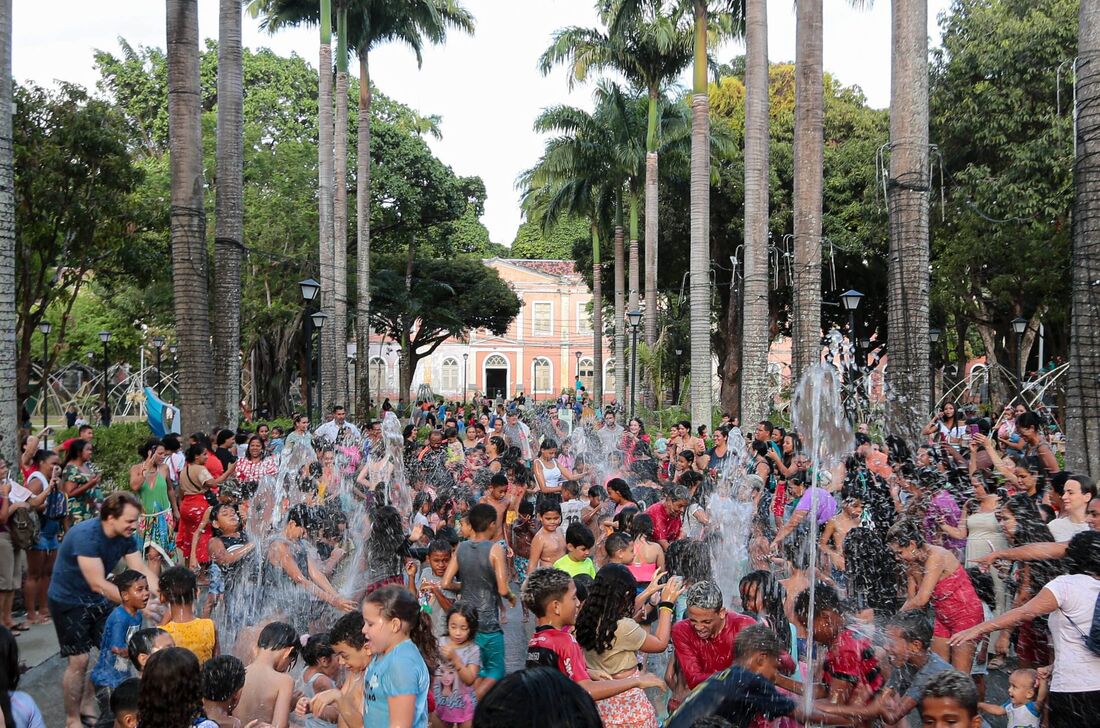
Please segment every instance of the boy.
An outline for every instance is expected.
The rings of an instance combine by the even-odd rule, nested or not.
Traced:
[[[532,541],[530,561],[530,569],[550,568],[560,558],[566,553],[566,545],[564,537],[559,529],[562,521],[561,506],[552,500],[548,499],[539,504],[537,511],[542,528],[536,534]]]
[[[492,506],[497,512],[497,528],[503,539],[504,525],[511,502],[507,495],[508,485],[507,476],[503,473],[495,473],[491,478],[488,486],[480,502]]]
[[[243,722],[255,720],[272,724],[273,728],[288,728],[290,713],[293,707],[294,680],[287,672],[296,660],[299,644],[293,637],[297,635],[288,624],[272,621],[260,632],[252,661],[247,667],[244,687],[241,693],[236,711]]]
[[[1008,696],[1010,700],[1000,705],[996,705],[982,702],[978,704],[979,710],[992,715],[1008,716],[1008,725],[1012,728],[1039,728],[1042,709],[1048,690],[1048,682],[1040,677],[1035,669],[1016,669],[1009,676]]]
[[[130,636],[141,628],[142,618],[141,611],[149,601],[149,589],[146,577],[139,572],[127,569],[113,579],[123,602],[113,609],[106,622],[100,646],[99,656],[90,676],[100,710],[100,718],[97,724],[100,728],[110,728],[114,723],[114,715],[111,710],[111,692],[130,677],[127,645]]]
[[[481,651],[481,667],[475,685],[475,694],[479,700],[506,674],[504,636],[499,619],[501,598],[507,599],[513,607],[516,601],[508,585],[504,548],[496,540],[498,533],[498,512],[491,504],[479,503],[470,509],[467,521],[472,539],[459,544],[456,557],[448,564],[443,580],[442,588],[461,593],[462,601],[473,606],[478,614],[478,631],[475,639]]]
[[[419,564],[415,561],[410,561],[408,567],[408,588],[429,611],[434,634],[438,639],[447,635],[447,615],[457,597],[457,593],[440,588],[448,566],[452,560],[452,547],[448,541],[437,538],[428,545],[426,564],[427,568],[419,568],[419,586],[416,581]]]
[[[919,708],[922,723],[925,728],[980,728],[983,723],[978,711],[978,700],[976,687],[969,677],[953,669],[949,669],[931,678],[925,686],[922,692]]]
[[[240,728],[241,722],[231,714],[240,699],[246,676],[245,666],[237,657],[225,655],[212,658],[203,665],[202,680],[203,708],[207,718],[217,724],[219,728]]]
[[[774,684],[778,671],[779,661],[783,651],[774,632],[764,625],[753,625],[740,631],[735,640],[735,659],[733,665],[703,682],[690,694],[665,724],[667,728],[691,728],[701,718],[717,716],[726,720],[735,726],[756,725],[760,722],[790,716],[800,723],[830,723],[829,706],[822,706],[807,716],[792,698],[779,692]]]
[[[141,683],[140,678],[128,678],[118,685],[112,692],[110,702],[110,710],[114,717],[113,728],[137,728],[138,722],[138,705]]]
[[[594,543],[594,537],[591,531],[581,523],[577,522],[568,526],[565,537],[567,553],[560,558],[554,563],[554,567],[563,570],[571,576],[586,574],[595,579],[596,571],[592,560],[589,555]]]
[[[530,575],[523,588],[523,600],[526,607],[535,614],[538,626],[528,644],[526,667],[546,666],[556,669],[585,689],[594,700],[602,700],[635,688],[646,689],[652,687],[666,689],[664,683],[653,674],[643,673],[629,678],[613,680],[592,680],[588,672],[583,651],[568,630],[574,624],[579,606],[575,582],[569,575],[559,568],[537,569]]]
[[[607,557],[607,563],[612,564],[619,564],[629,566],[633,561],[634,554],[633,549],[633,543],[627,535],[617,532],[610,535],[605,542],[604,546]]]
[[[567,527],[575,523],[580,523],[582,519],[585,503],[579,499],[579,485],[574,481],[566,481],[561,484],[561,502],[562,522]]]
[[[346,672],[345,679],[342,686],[315,695],[305,712],[319,715],[330,705],[335,704],[340,712],[340,725],[362,726],[364,686],[363,676],[371,661],[372,653],[363,631],[364,618],[360,610],[355,610],[340,617],[329,632],[329,638],[332,648]]]

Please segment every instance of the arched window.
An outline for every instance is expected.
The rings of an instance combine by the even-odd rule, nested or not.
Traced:
[[[372,393],[380,392],[387,384],[387,366],[382,358],[375,356],[370,359],[368,374],[370,388]]]
[[[605,364],[604,389],[605,392],[614,392],[616,385],[615,359],[610,359]],[[582,359],[582,381],[583,379],[584,364]]]
[[[532,365],[533,369],[534,394],[547,394],[552,392],[553,373],[551,361],[544,357],[535,358]]]
[[[508,368],[508,361],[502,356],[498,354],[494,354],[486,359],[485,364],[485,368]]]
[[[594,362],[592,358],[584,357],[579,360],[578,373],[581,379],[583,385],[587,391],[591,392],[593,388],[594,374]]]
[[[440,372],[440,388],[442,392],[454,393],[458,391],[460,387],[460,372],[458,363],[456,359],[452,357],[448,357],[442,361]]]

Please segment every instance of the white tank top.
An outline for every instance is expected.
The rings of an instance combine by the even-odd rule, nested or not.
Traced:
[[[546,465],[545,462],[539,459],[540,466],[542,469],[546,488],[551,489],[559,487],[562,480],[562,474],[560,469],[557,464],[556,460],[553,461],[553,469]]]

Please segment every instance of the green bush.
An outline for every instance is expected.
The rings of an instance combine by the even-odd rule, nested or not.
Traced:
[[[107,492],[128,487],[128,475],[129,467],[138,461],[137,449],[140,444],[153,436],[147,422],[130,422],[113,425],[109,427],[94,427],[94,448],[93,461],[103,474],[103,491]],[[59,444],[65,440],[77,436],[77,427],[57,431],[53,436],[55,442]]]

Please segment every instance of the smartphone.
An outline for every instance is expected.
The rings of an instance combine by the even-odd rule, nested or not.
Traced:
[[[967,425],[967,433],[972,436],[979,433],[979,426],[975,424],[976,425]]]

